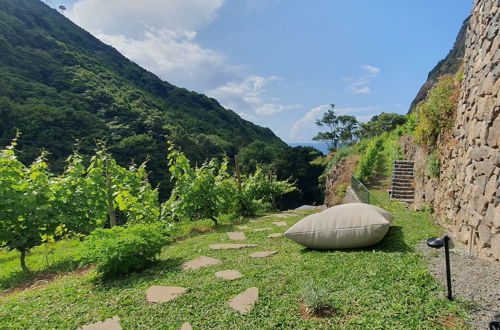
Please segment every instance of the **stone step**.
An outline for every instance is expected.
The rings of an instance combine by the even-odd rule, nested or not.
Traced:
[[[414,175],[414,171],[412,170],[405,171],[399,170],[394,170],[393,172],[393,176],[408,175]]]
[[[400,174],[394,175],[393,173],[392,178],[395,179],[407,179],[412,180],[416,177],[414,177],[413,174]]]
[[[411,191],[394,191],[393,189],[392,194],[393,196],[406,195],[404,196],[409,195],[414,195],[414,191],[413,190]]]
[[[409,164],[413,165],[414,163],[414,161],[406,160],[397,160],[393,161],[393,164]]]
[[[391,196],[392,198],[399,199],[413,199],[415,196],[415,194],[394,194],[394,192]]]
[[[413,182],[408,180],[404,180],[406,181],[393,181],[392,183],[392,187],[399,187],[403,188],[408,187],[412,187],[413,189]]]
[[[414,168],[414,165],[412,164],[393,164],[393,168]]]
[[[393,186],[392,191],[392,193],[395,194],[409,194],[409,193],[413,194],[415,193],[415,189],[411,188],[394,188]]]

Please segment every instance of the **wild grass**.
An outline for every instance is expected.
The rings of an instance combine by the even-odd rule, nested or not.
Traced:
[[[260,329],[283,328],[306,329],[326,327],[336,329],[397,329],[433,329],[443,327],[440,320],[452,315],[466,316],[460,303],[447,301],[442,294],[443,288],[437,284],[429,273],[424,261],[414,248],[418,241],[440,234],[440,229],[431,223],[429,214],[412,212],[400,207],[388,205],[396,218],[388,234],[381,243],[366,249],[342,251],[317,251],[307,249],[285,238],[269,239],[267,235],[273,232],[280,232],[284,229],[271,224],[275,220],[284,221],[290,226],[305,216],[307,212],[284,219],[275,217],[263,218],[257,223],[244,223],[252,228],[273,227],[272,231],[260,232],[246,231],[248,243],[257,243],[259,248],[234,250],[209,250],[208,244],[230,242],[225,232],[237,230],[233,225],[224,225],[164,247],[158,263],[146,270],[117,280],[103,281],[94,273],[65,276],[43,287],[0,298],[0,328],[75,328],[117,315],[124,329],[159,329],[178,328],[188,320],[194,328],[209,329]],[[319,283],[329,292],[329,303],[334,304],[336,312],[332,317],[323,319],[302,319],[300,312],[303,285],[307,278]],[[175,300],[163,304],[151,305],[145,301],[145,290],[152,285],[182,286],[190,289],[187,293]],[[260,297],[253,310],[245,316],[231,310],[227,303],[233,297],[253,285],[259,288]],[[181,271],[178,265],[202,255],[218,258],[222,264],[193,271]],[[238,269],[245,277],[234,281],[225,281],[214,277],[214,272],[228,269]],[[262,250],[275,250],[280,252],[270,258],[258,259],[250,258],[248,254]],[[75,248],[71,243],[61,243],[57,252],[64,253]],[[17,263],[16,257],[3,253],[3,263]],[[33,253],[30,258],[43,258]],[[35,260],[28,259],[34,269]],[[1,272],[5,282],[5,273],[3,266]]]

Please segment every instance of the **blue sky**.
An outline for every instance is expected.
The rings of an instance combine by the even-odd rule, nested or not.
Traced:
[[[355,115],[360,121],[365,121],[375,114],[382,112],[406,113],[411,102],[431,69],[451,48],[462,22],[470,13],[473,0],[423,0],[413,1],[391,0],[312,0],[60,0],[52,0],[52,6],[65,5],[68,9],[65,14],[76,23],[117,49],[130,59],[175,85],[207,94],[254,123],[271,128],[279,137],[288,142],[308,142],[319,131],[313,122],[334,103],[339,113]]]

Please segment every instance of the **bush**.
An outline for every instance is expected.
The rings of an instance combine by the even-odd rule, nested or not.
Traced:
[[[438,151],[434,149],[429,155],[427,163],[427,171],[430,177],[436,178],[439,177],[440,173],[440,163],[439,156],[437,152]]]
[[[437,84],[429,93],[427,99],[419,103],[416,109],[417,123],[415,127],[415,141],[422,146],[434,146],[439,135],[450,130],[454,119],[454,114],[458,99],[461,74],[457,74],[456,76],[448,75],[441,77]]]
[[[164,245],[169,242],[168,228],[165,223],[155,223],[153,224],[136,224],[125,227],[114,227],[110,229],[96,229],[87,238],[83,244],[81,252],[82,262],[86,264],[95,264],[99,273],[103,274],[104,277],[112,277],[125,274],[145,268],[154,261]]]

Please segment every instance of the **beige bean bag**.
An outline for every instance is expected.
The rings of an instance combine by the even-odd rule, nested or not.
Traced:
[[[377,243],[383,239],[387,232],[394,217],[388,212],[378,207],[372,205],[360,203],[351,203],[333,207],[319,213],[314,214],[307,217],[298,222],[284,233],[286,237],[304,246],[315,249],[346,249],[366,247]]]

